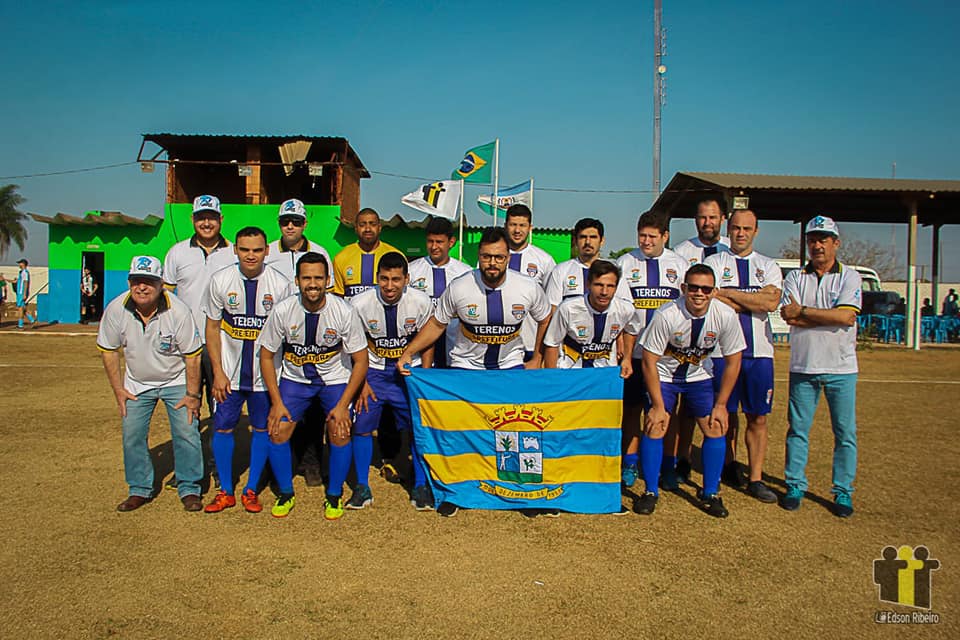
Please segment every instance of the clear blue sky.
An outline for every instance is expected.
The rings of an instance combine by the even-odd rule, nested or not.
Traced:
[[[342,135],[348,138],[370,170],[445,178],[468,147],[501,138],[502,185],[532,177],[543,187],[650,190],[651,185],[653,2],[450,3],[446,2],[102,2],[4,3],[0,9],[5,86],[0,132],[0,176],[40,173],[134,160],[142,132]],[[667,38],[667,102],[663,114],[663,184],[682,170],[785,174],[889,177],[895,161],[898,177],[960,179],[960,87],[954,78],[960,65],[960,6],[952,2],[732,2],[663,0]],[[26,211],[48,214],[103,209],[139,216],[163,210],[163,171],[148,176],[129,166],[89,173],[1,181],[20,183]],[[570,226],[580,217],[593,214],[608,223],[608,249],[634,245],[636,216],[650,205],[651,195],[537,193],[535,225]],[[377,176],[363,182],[363,205],[418,218],[398,201],[417,181]],[[796,230],[785,222],[763,225],[758,248],[772,255]],[[890,244],[891,225],[847,225],[844,233]],[[31,222],[27,258],[46,263],[46,228]],[[944,251],[945,277],[960,280],[960,252]],[[947,226],[942,235],[945,248],[960,242],[960,229]],[[692,223],[679,221],[673,227],[674,242],[693,233]],[[920,261],[929,264],[929,231],[920,236]],[[905,255],[905,226],[895,229],[898,255]],[[474,204],[468,207],[468,219],[482,220]]]

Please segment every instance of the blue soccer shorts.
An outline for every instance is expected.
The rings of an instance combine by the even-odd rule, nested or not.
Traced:
[[[330,385],[320,384],[307,384],[289,380],[284,378],[280,380],[279,387],[282,402],[291,416],[293,422],[299,422],[308,408],[316,401],[320,402],[324,411],[328,413],[336,406],[346,389],[346,383]]]
[[[727,409],[729,413],[736,413],[740,408],[745,414],[758,415],[766,415],[771,414],[774,385],[774,367],[772,358],[742,358],[740,374],[727,403]],[[713,358],[714,386],[715,392],[719,391],[720,383],[725,366],[724,358]]]
[[[683,405],[689,417],[698,418],[706,417],[711,414],[714,404],[714,391],[712,381],[708,379],[694,382],[684,382],[678,383],[661,381],[661,392],[663,399],[664,407],[668,414],[672,414],[676,406],[678,396],[682,395],[684,401]]]
[[[366,411],[355,413],[354,433],[362,435],[370,434],[378,428],[383,409],[387,405],[393,409],[396,425],[398,431],[410,430],[412,426],[406,385],[401,375],[394,369],[383,371],[375,369],[368,369],[367,382],[378,400],[368,399],[368,407]]]
[[[246,402],[251,426],[256,429],[266,429],[270,406],[269,395],[266,391],[246,391],[232,390],[223,402],[217,402],[214,417],[214,430],[219,431],[232,431],[236,426],[239,420],[242,407]]]

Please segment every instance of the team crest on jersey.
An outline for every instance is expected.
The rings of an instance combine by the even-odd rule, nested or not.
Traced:
[[[733,279],[732,273],[729,267],[725,267],[722,274],[721,278],[725,281],[729,281]]]
[[[765,274],[764,270],[758,267],[755,272],[755,275],[758,281],[762,283],[762,281],[763,283],[765,278]]]
[[[467,307],[467,316],[471,318],[479,318],[478,308],[478,304],[468,304]]]
[[[338,340],[338,334],[336,330],[329,328],[324,329],[323,341],[325,345],[331,346],[335,344]]]
[[[298,340],[300,337],[300,328],[298,324],[294,324],[289,326],[289,336],[291,340]]]
[[[526,270],[527,275],[533,278],[537,277],[538,271],[538,266],[534,263],[528,263]]]
[[[612,324],[610,327],[610,339],[612,340],[616,338],[619,334],[620,330],[620,324]]]
[[[715,332],[711,331],[707,331],[703,337],[703,341],[704,347],[708,348],[712,347],[716,344],[717,336]]]
[[[227,305],[233,308],[239,307],[239,293],[230,291],[227,296]]]
[[[159,338],[159,350],[161,353],[168,354],[172,353],[174,350],[174,335],[172,334],[165,335],[160,333]]]
[[[667,268],[665,274],[667,278],[670,283],[675,283],[678,278],[678,274],[676,270],[671,268]]]
[[[274,300],[271,294],[268,293],[263,295],[262,306],[266,312],[270,312],[274,304]]]
[[[568,277],[566,285],[568,289],[573,289],[577,288],[578,283],[576,275],[570,275]]]
[[[525,306],[521,304],[514,304],[511,309],[511,313],[516,320],[521,321],[526,314]]]
[[[421,291],[426,291],[426,280],[423,276],[411,283],[412,287]]]
[[[405,333],[409,335],[416,331],[416,318],[412,317],[404,318],[403,324],[403,328]]]
[[[587,327],[582,325],[578,325],[577,327],[576,325],[576,332],[578,337],[581,338],[586,338],[587,336]]]
[[[346,268],[345,274],[347,278],[352,278],[354,271],[352,266]]]
[[[673,333],[673,336],[671,341],[675,346],[680,347],[683,345],[684,339],[684,332],[678,331]]]
[[[367,325],[371,333],[377,333],[379,330],[379,320],[371,318],[367,320]]]
[[[696,257],[693,257],[688,259],[688,261],[690,265],[693,265],[697,263],[698,261]]]
[[[640,270],[636,268],[635,268],[631,270],[630,279],[635,281],[640,279]]]

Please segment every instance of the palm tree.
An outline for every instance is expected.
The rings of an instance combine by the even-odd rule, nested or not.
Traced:
[[[27,236],[27,231],[24,225],[27,215],[18,210],[18,206],[25,202],[25,198],[17,193],[18,185],[9,184],[0,188],[0,258],[5,256],[10,247],[11,243],[16,243],[21,251],[25,248]]]

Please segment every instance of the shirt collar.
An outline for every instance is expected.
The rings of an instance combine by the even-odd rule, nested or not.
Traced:
[[[229,246],[227,241],[222,234],[219,234],[217,244],[214,249],[224,248]],[[196,233],[191,236],[189,243],[189,247],[199,247],[198,237]]]
[[[280,253],[289,252],[306,252],[309,247],[309,240],[304,236],[303,236],[298,246],[290,249],[285,248],[283,244],[282,239],[278,241],[278,245]]]
[[[842,269],[841,264],[839,260],[835,260],[833,265],[828,272],[834,274],[841,273]],[[804,267],[804,271],[809,274],[817,273],[812,265],[812,262],[808,261]]]
[[[128,311],[139,321],[143,324],[143,322],[140,316],[136,311],[136,306],[131,296],[128,292],[123,304],[124,308]],[[164,290],[158,302],[157,315],[166,311],[170,308],[171,305],[169,297],[170,294]]]

